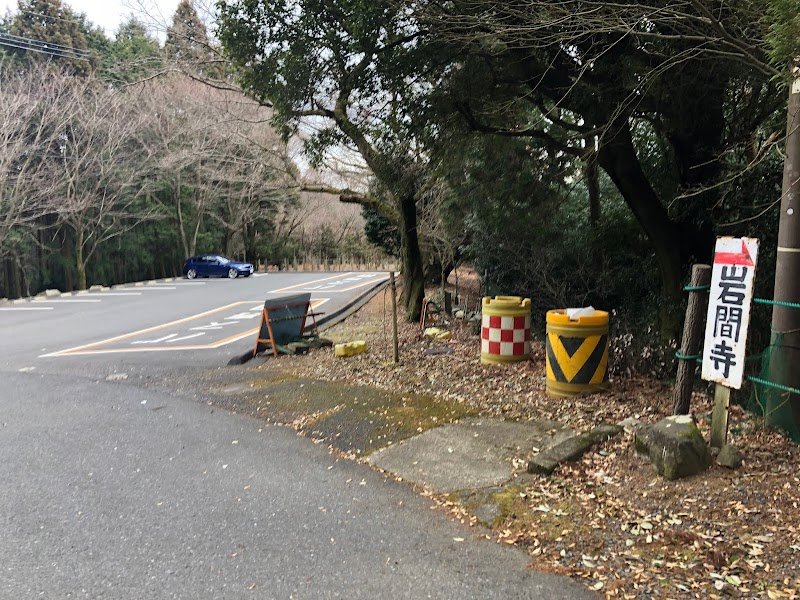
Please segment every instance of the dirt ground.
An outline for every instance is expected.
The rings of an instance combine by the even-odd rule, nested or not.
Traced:
[[[577,462],[560,466],[550,478],[525,474],[526,455],[514,460],[519,473],[514,483],[480,498],[426,494],[456,518],[476,525],[480,522],[473,509],[490,502],[497,510],[479,520],[491,528],[476,527],[476,535],[490,535],[499,543],[518,545],[530,554],[532,568],[569,575],[609,598],[800,598],[800,473],[797,447],[781,435],[765,428],[761,420],[735,406],[731,408],[729,442],[739,447],[745,464],[735,471],[715,465],[701,475],[673,482],[659,478],[648,461],[635,453],[629,432],[595,448]],[[530,360],[508,366],[480,365],[480,341],[465,323],[454,321],[448,326],[453,336],[449,341],[431,342],[422,336],[419,324],[399,323],[400,363],[393,363],[390,296],[382,291],[359,312],[323,335],[336,342],[366,339],[369,352],[348,359],[336,358],[330,348],[266,363],[272,370],[279,361],[280,369],[310,379],[374,386],[401,394],[423,394],[463,406],[465,413],[498,416],[508,420],[555,419],[580,430],[633,417],[651,423],[671,414],[672,386],[641,378],[612,379],[609,392],[559,400],[545,394],[545,357],[543,344],[535,342]],[[695,393],[691,408],[708,440],[711,402],[705,394]],[[423,354],[434,347],[447,353]]]

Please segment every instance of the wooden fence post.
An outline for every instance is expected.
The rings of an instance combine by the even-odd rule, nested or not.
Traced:
[[[719,383],[715,384],[715,401],[712,414],[711,429],[711,446],[717,448],[721,448],[727,443],[728,421],[728,413],[730,401],[730,395],[731,389]]]
[[[397,313],[396,290],[395,273],[391,270],[390,275],[391,301],[393,321],[392,319],[393,333],[393,347],[394,353],[393,357],[395,363],[399,363],[399,347],[398,332]]]
[[[712,270],[710,265],[699,264],[693,265],[689,295],[680,351],[680,356],[684,357],[679,360],[674,396],[673,409],[673,415],[689,414],[691,395],[694,383],[697,362],[695,358],[703,335],[707,308],[708,290],[697,289],[706,287],[710,284]]]

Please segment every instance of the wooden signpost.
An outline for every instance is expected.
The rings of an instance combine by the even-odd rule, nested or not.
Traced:
[[[723,237],[717,239],[710,289],[706,325],[702,367],[702,379],[716,383],[714,408],[712,418],[711,446],[719,448],[726,444],[728,424],[728,411],[731,389],[740,389],[744,378],[745,353],[758,250],[758,239]]]

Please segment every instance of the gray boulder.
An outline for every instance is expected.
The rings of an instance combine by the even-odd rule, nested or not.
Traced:
[[[658,474],[669,480],[674,480],[698,473],[708,468],[711,462],[711,456],[705,440],[691,415],[676,415],[664,419],[655,424],[642,427],[636,432],[635,447],[638,452],[648,455]]]

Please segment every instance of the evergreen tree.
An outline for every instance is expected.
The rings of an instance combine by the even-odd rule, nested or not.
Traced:
[[[297,2],[259,3],[241,0],[220,4],[219,35],[227,54],[240,68],[240,82],[257,100],[274,106],[274,122],[287,138],[299,129],[303,119],[315,119],[315,134],[306,141],[304,150],[313,166],[318,166],[332,147],[345,144],[357,150],[386,193],[380,197],[351,190],[313,189],[338,194],[341,201],[371,206],[398,227],[404,283],[401,300],[411,321],[419,319],[424,292],[424,258],[418,232],[418,207],[427,177],[427,157],[418,150],[421,125],[413,118],[409,103],[400,102],[398,90],[423,93],[425,85],[411,85],[404,75],[421,62],[415,42],[417,32],[401,11],[388,3],[302,0]]]
[[[149,35],[146,26],[131,15],[128,20],[122,23],[117,31],[114,41],[109,44],[108,50],[104,55],[101,70],[101,76],[105,79],[117,82],[129,83],[140,80],[159,71],[163,66],[163,54],[158,41]]]
[[[7,50],[25,64],[38,61],[57,61],[67,72],[77,75],[86,75],[92,71],[98,60],[98,54],[91,50],[89,39],[93,39],[97,48],[102,33],[91,28],[84,15],[77,15],[59,0],[19,0],[17,12],[8,28],[8,32],[15,47],[7,45]]]
[[[218,53],[210,42],[206,26],[200,18],[191,0],[181,0],[176,9],[173,19],[172,25],[167,28],[165,47],[167,58],[176,62],[184,69],[213,78],[222,78],[223,70]]]

